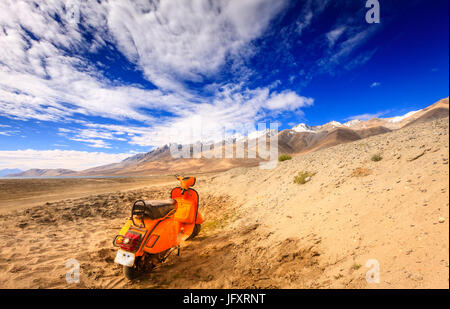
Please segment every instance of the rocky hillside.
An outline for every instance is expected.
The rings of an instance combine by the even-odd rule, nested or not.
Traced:
[[[273,170],[262,170],[258,168],[236,168],[199,183],[197,190],[222,195],[228,194],[238,206],[239,219],[229,223],[221,234],[228,232],[232,235],[229,241],[234,244],[231,250],[238,258],[236,263],[245,269],[258,287],[274,286],[284,288],[296,287],[343,288],[449,288],[449,282],[449,121],[448,117],[439,120],[414,124],[395,131],[297,156],[290,160],[282,162]],[[276,251],[266,252],[269,247],[288,242],[298,249],[292,255],[276,256]],[[370,260],[376,260],[380,268],[380,283],[366,283],[366,274],[372,266]],[[232,271],[228,277],[231,282],[239,279],[243,270]],[[252,225],[253,229],[243,238],[238,232]],[[303,265],[303,269],[294,267],[308,261],[304,259],[310,259],[311,264]]]

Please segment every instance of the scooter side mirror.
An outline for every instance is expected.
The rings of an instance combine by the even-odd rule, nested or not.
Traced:
[[[182,189],[187,190],[191,187],[195,185],[196,179],[195,177],[185,177],[181,179],[180,178],[181,187]]]

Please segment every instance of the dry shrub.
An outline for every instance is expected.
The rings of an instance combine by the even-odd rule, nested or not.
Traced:
[[[288,160],[291,160],[292,158],[293,157],[288,154],[282,154],[284,155],[280,155],[278,159],[280,163],[281,162]]]
[[[371,170],[370,169],[358,167],[359,168],[354,169],[351,176],[354,177],[362,177],[367,176],[371,174]]]
[[[371,158],[372,161],[377,162],[382,160],[382,156],[379,154],[374,154]]]
[[[304,172],[299,172],[299,174],[298,175],[294,177],[294,183],[297,184],[304,184],[309,181],[311,180],[312,176],[313,176],[317,173],[306,172],[308,171],[302,171]]]

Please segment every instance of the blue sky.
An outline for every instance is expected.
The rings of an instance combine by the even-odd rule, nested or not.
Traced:
[[[0,168],[70,168],[76,170],[119,161],[136,152],[143,152],[170,142],[185,142],[190,127],[202,125],[202,139],[216,139],[222,127],[239,133],[243,124],[276,121],[282,130],[302,122],[312,125],[319,125],[334,120],[344,122],[355,118],[392,117],[423,108],[448,95],[449,71],[449,1],[380,1],[380,24],[368,24],[365,19],[366,12],[365,1],[279,1],[259,0],[237,1],[163,1],[116,1],[74,1],[1,1],[0,6]]]

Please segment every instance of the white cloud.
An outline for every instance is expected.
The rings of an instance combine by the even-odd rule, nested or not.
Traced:
[[[363,28],[349,24],[338,26],[326,34],[326,36],[328,43],[328,48],[324,56],[317,61],[318,69],[320,73],[326,72],[333,74],[336,67],[343,64],[345,69],[352,69],[357,66],[366,63],[374,54],[377,50],[367,51],[355,56],[355,51],[371,38],[381,27],[377,25],[364,28]]]
[[[329,42],[329,45],[332,47],[341,36],[344,32],[346,30],[346,26],[340,26],[336,28],[327,33],[326,36]]]
[[[163,139],[167,132],[180,129],[196,115],[222,125],[252,121],[256,121],[264,115],[265,108],[276,112],[300,108],[304,98],[288,91],[278,94],[270,94],[270,88],[242,89],[240,84],[222,86],[213,91],[213,98],[198,97],[186,90],[182,83],[186,81],[198,81],[220,70],[225,63],[235,62],[234,69],[242,64],[242,59],[251,54],[251,41],[263,33],[272,19],[286,7],[287,1],[255,0],[239,1],[163,1],[156,3],[145,1],[72,1],[79,10],[85,29],[95,29],[92,41],[85,40],[79,27],[65,12],[65,0],[41,1],[38,5],[27,1],[0,2],[0,115],[15,119],[27,120],[76,122],[86,127],[89,123],[79,121],[77,114],[102,117],[121,121],[129,119],[144,122],[143,128],[121,128],[132,143],[142,145],[166,143]],[[95,69],[89,61],[78,56],[106,46],[106,42],[113,43],[128,59],[142,70],[145,77],[159,88],[152,91],[133,86],[122,86],[106,79]],[[75,132],[65,132],[67,138],[89,144],[94,147],[110,147],[104,140],[123,140],[116,128],[96,126],[97,131],[80,129]],[[170,111],[171,117],[156,118],[144,110]],[[281,102],[280,97],[286,98],[288,102]],[[54,18],[55,14],[59,16],[59,21]]]
[[[302,34],[303,30],[310,26],[312,20],[314,15],[312,11],[307,11],[304,15],[302,20],[298,22],[297,23],[297,32],[300,34]]]
[[[296,31],[301,35],[304,30],[310,26],[314,18],[321,13],[322,13],[329,3],[329,0],[309,0],[304,3],[302,10],[298,19],[296,23],[297,27]]]
[[[268,87],[253,89],[242,88],[241,85],[226,85],[218,89],[213,101],[209,103],[205,102],[193,104],[186,104],[181,113],[167,119],[158,119],[148,125],[134,126],[118,124],[99,124],[80,121],[82,128],[59,128],[58,134],[72,140],[83,142],[92,147],[110,147],[110,143],[101,143],[102,140],[127,141],[131,144],[142,146],[160,146],[170,143],[185,143],[189,141],[194,142],[200,139],[220,139],[224,128],[231,130],[242,130],[242,124],[251,125],[263,118],[287,111],[300,113],[300,108],[312,105],[314,99],[301,96],[291,91],[284,91],[280,93],[270,91]],[[192,136],[191,131],[202,131],[202,136]]]
[[[149,80],[164,89],[179,89],[178,81],[182,80],[201,81],[203,77],[216,72],[225,62],[228,57],[242,56],[241,51],[253,39],[261,35],[271,20],[286,6],[286,1],[257,0],[237,1],[182,1],[174,0],[155,3],[144,1],[125,1],[108,3],[108,28],[119,48],[129,59],[140,66]]]
[[[357,120],[366,121],[375,118],[379,118],[379,117],[388,113],[388,111],[381,111],[383,112],[373,113],[367,113],[359,115],[352,116],[345,119],[346,120]]]
[[[76,113],[91,116],[98,116],[115,119],[134,119],[142,121],[152,121],[153,117],[139,111],[143,108],[161,109],[161,102],[168,108],[183,104],[180,96],[164,93],[160,90],[144,90],[136,87],[115,85],[101,76],[87,61],[75,55],[92,50],[91,44],[83,39],[78,25],[69,22],[63,11],[65,1],[40,2],[38,6],[31,2],[21,1],[1,2],[0,9],[0,115],[22,120],[33,119],[48,121],[58,121],[64,119],[73,119]],[[102,41],[99,35],[103,34],[107,39],[108,33],[101,33],[101,27],[96,39]],[[56,12],[61,17],[60,23],[53,17]],[[74,53],[73,57],[67,53],[68,49]],[[94,6],[96,2],[88,2]]]
[[[375,30],[374,29],[376,28],[371,28],[371,27],[366,29],[359,32],[357,32],[348,38],[340,44],[339,45],[337,52],[332,56],[330,60],[333,61],[337,61],[342,57],[349,55],[353,50],[359,46],[368,39]]]
[[[233,131],[238,134],[243,135],[246,126],[254,126],[256,122],[268,116],[285,111],[299,111],[300,108],[309,106],[313,104],[313,99],[297,95],[294,91],[286,91],[279,93],[270,93],[269,88],[245,89],[235,85],[230,85],[221,88],[212,104],[198,104],[187,110],[184,115],[171,119],[171,121],[155,125],[152,130],[130,128],[136,133],[131,139],[131,143],[137,144],[141,146],[149,146],[154,145],[159,146],[169,143],[184,143],[195,142],[199,140],[219,140],[223,138],[223,131]],[[195,134],[201,131],[201,135]],[[126,127],[122,130],[127,131]]]
[[[304,107],[312,105],[314,101],[312,98],[308,98],[297,95],[295,92],[287,91],[279,93],[273,93],[267,101],[266,103],[266,107],[271,110],[286,110],[293,111],[301,107]]]
[[[10,136],[15,135],[21,132],[17,130],[12,128],[10,125],[4,125],[0,124],[0,129],[3,129],[1,130],[0,131],[0,135],[5,136]]]
[[[91,147],[96,148],[111,148],[109,143],[108,143],[103,140],[128,141],[124,138],[116,136],[121,134],[117,132],[112,132],[108,130],[102,129],[86,129],[80,128],[74,129],[58,128],[59,135],[68,138],[69,140],[81,142],[86,144]]]
[[[111,154],[102,152],[91,152],[62,150],[40,150],[26,149],[28,150],[4,151],[0,151],[0,169],[11,168],[18,168],[24,170],[35,168],[40,168],[44,169],[51,168],[62,168],[76,170],[81,170],[105,164],[116,163],[134,154],[132,153]]]
[[[382,84],[379,82],[373,82],[370,86],[370,88],[374,88],[379,86]]]
[[[89,146],[95,148],[111,148],[109,144],[102,140],[97,139],[79,138],[69,138],[70,140],[75,141],[86,143]]]

